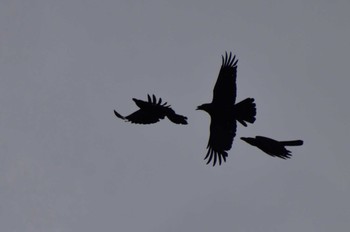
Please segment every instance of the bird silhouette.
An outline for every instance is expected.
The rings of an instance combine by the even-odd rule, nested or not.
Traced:
[[[137,124],[152,124],[157,122],[161,119],[165,119],[165,116],[171,121],[176,124],[187,124],[187,117],[180,115],[176,114],[174,110],[166,102],[162,104],[162,100],[160,97],[157,103],[156,95],[152,95],[152,99],[148,94],[148,101],[144,101],[140,100],[134,98],[132,99],[135,103],[140,109],[133,113],[125,117],[121,115],[114,109],[114,113],[117,117],[129,122]]]
[[[277,141],[273,139],[261,136],[256,136],[255,138],[249,137],[241,137],[242,140],[253,146],[255,146],[264,152],[273,157],[278,157],[283,159],[287,159],[291,157],[292,155],[290,151],[285,148],[285,146],[299,146],[303,145],[303,141],[302,140],[282,141]]]
[[[213,167],[218,162],[220,166],[222,161],[226,162],[227,152],[231,149],[234,138],[236,134],[237,121],[246,127],[248,123],[254,123],[256,114],[256,106],[253,98],[248,98],[236,104],[236,91],[237,61],[235,56],[232,57],[232,53],[230,51],[229,56],[225,51],[225,58],[222,54],[222,64],[220,70],[213,92],[213,98],[211,103],[203,104],[197,107],[197,110],[202,110],[207,112],[211,118],[209,141],[207,147],[208,151],[204,159],[207,160],[208,165],[213,159]]]

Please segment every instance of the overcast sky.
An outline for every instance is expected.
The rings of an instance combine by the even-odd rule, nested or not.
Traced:
[[[281,231],[285,232],[306,231],[347,231],[350,227],[350,158],[348,146],[350,141],[349,105],[350,1],[300,0],[286,1],[260,0],[222,1],[98,0],[0,0],[0,230],[6,232],[90,232],[103,231],[144,232]],[[209,133],[210,115],[194,109],[199,105],[211,101],[213,88],[221,65],[221,56],[226,51],[231,51],[238,56],[237,101],[251,96],[257,100],[257,121],[246,128],[238,125],[236,137],[225,164],[214,167],[205,165],[204,159]],[[171,104],[178,114],[187,115],[189,124],[185,126],[172,124],[167,119],[153,125],[142,126],[126,123],[114,116],[113,109],[126,116],[137,109],[131,98],[146,99],[147,94],[154,94]],[[242,141],[238,137],[262,135],[280,140],[304,139],[304,146],[291,148],[293,156],[290,160],[273,158]]]

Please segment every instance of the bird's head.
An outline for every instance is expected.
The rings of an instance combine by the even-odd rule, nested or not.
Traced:
[[[205,111],[209,113],[210,105],[211,104],[205,103],[207,104],[203,104],[199,106],[198,106],[196,110],[201,110]]]
[[[255,139],[250,137],[241,137],[240,139],[248,143],[249,144],[254,146],[255,144]]]

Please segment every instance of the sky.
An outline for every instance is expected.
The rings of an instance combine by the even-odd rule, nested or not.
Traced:
[[[346,231],[350,226],[350,158],[348,148],[350,138],[349,107],[350,1],[305,0],[285,1],[266,0],[210,1],[181,0],[177,1],[65,0],[0,0],[0,229],[6,232],[71,232],[122,231],[126,232],[229,231],[247,232],[264,231],[315,231],[319,232]],[[205,164],[204,158],[209,135],[210,117],[204,112],[195,110],[198,105],[211,101],[213,89],[225,51],[231,51],[238,56],[237,101],[253,96],[257,105],[257,121],[247,127],[238,126],[236,137],[225,164],[213,167]],[[143,126],[127,123],[113,116],[114,108],[124,116],[138,109],[131,98],[146,99],[147,94],[154,94],[170,104],[176,112],[188,117],[188,125],[175,125],[166,119],[156,124]],[[238,137],[251,137],[261,135],[280,140],[303,139],[305,145],[292,148],[292,159],[286,160],[271,157],[242,141]]]

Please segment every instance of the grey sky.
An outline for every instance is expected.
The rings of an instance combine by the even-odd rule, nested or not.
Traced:
[[[0,0],[0,230],[6,232],[50,232],[141,231],[145,232],[184,231],[282,231],[286,232],[305,231],[346,231],[350,226],[350,177],[348,144],[350,140],[349,105],[350,2],[346,1],[184,1],[38,0]],[[225,165],[215,167],[206,166],[204,160],[209,133],[209,115],[195,110],[196,106],[211,101],[213,88],[221,62],[221,56],[226,50],[234,52],[238,57],[237,101],[254,96],[257,104],[257,121],[246,129],[238,125],[236,138]],[[131,98],[145,99],[148,92],[169,102],[178,113],[188,116],[189,126],[179,126],[164,120],[152,126],[139,126],[126,123],[114,116],[113,108],[125,115],[137,109]],[[277,139],[304,139],[305,145],[291,149],[294,156],[289,161],[272,158],[237,138],[256,135],[263,135]]]

